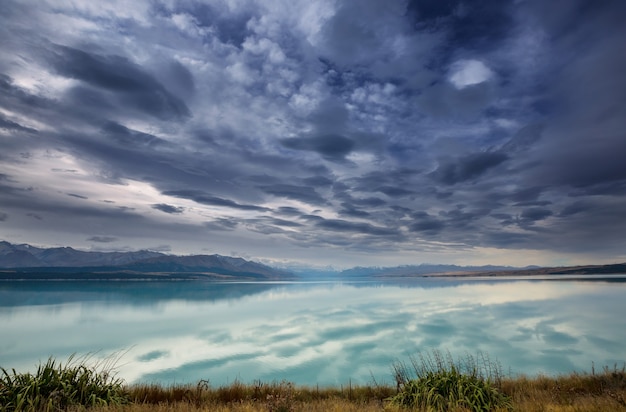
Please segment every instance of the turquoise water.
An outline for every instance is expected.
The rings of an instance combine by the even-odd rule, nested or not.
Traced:
[[[59,283],[0,282],[0,367],[34,371],[36,365],[50,356],[62,360],[74,353],[80,355],[90,353],[93,360],[118,354],[117,373],[128,382],[186,383],[206,379],[217,386],[239,380],[243,382],[285,380],[308,385],[329,385],[351,383],[393,382],[391,366],[394,361],[406,361],[418,352],[439,349],[457,356],[481,352],[500,362],[506,374],[564,373],[591,370],[592,362],[598,367],[626,362],[626,277],[619,276],[593,281],[583,278],[556,281],[517,279],[495,280],[425,279],[391,282],[211,283],[206,282],[136,283],[111,282]]]

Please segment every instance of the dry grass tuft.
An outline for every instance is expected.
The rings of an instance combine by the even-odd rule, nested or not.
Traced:
[[[620,369],[616,365],[612,368],[605,367],[601,373],[582,374],[576,373],[554,377],[541,376],[533,378],[523,376],[513,379],[504,380],[501,387],[503,392],[511,397],[516,410],[533,412],[546,411],[562,412],[569,411],[583,412],[590,411],[626,411],[626,365]]]

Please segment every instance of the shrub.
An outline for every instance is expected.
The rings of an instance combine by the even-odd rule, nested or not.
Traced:
[[[430,372],[421,378],[409,381],[404,385],[399,393],[392,398],[393,403],[404,406],[422,408],[427,410],[442,411],[454,410],[458,408],[463,408],[478,412],[495,410],[497,408],[510,408],[510,400],[489,383],[475,376],[462,374],[453,369],[448,371]]]
[[[482,362],[471,356],[466,357],[465,361],[454,361],[450,355],[444,356],[439,351],[435,351],[431,354],[425,356],[420,354],[420,363],[415,358],[411,358],[413,372],[403,364],[394,364],[394,372],[398,387],[398,393],[390,399],[393,404],[431,411],[446,411],[460,409],[474,411],[490,411],[498,409],[511,409],[511,400],[498,390],[498,386],[501,380],[501,376],[498,365],[490,361],[484,356],[478,357]],[[413,373],[417,377],[410,379]]]
[[[122,386],[122,380],[114,377],[107,363],[102,369],[97,366],[90,367],[85,364],[85,358],[80,362],[74,362],[71,356],[65,366],[51,358],[44,364],[39,365],[36,374],[26,373],[17,373],[14,369],[10,372],[0,367],[0,405],[2,411],[52,411],[64,409],[71,405],[97,406],[126,403],[127,397]]]

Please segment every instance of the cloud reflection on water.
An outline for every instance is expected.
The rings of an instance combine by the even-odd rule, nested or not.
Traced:
[[[209,299],[204,301],[194,284],[178,285],[170,300],[162,289],[155,289],[156,303],[141,305],[131,303],[132,289],[114,298],[100,291],[100,299],[74,300],[70,303],[0,307],[0,325],[6,333],[0,340],[0,366],[30,369],[39,360],[51,355],[61,358],[74,352],[83,353],[101,350],[103,355],[114,351],[127,350],[120,365],[120,374],[128,381],[193,382],[208,378],[213,384],[260,379],[266,381],[286,379],[305,384],[333,384],[370,381],[372,374],[379,380],[391,380],[390,367],[395,359],[405,360],[417,351],[437,348],[451,351],[455,356],[481,351],[498,360],[514,373],[565,372],[590,368],[591,363],[623,362],[626,356],[620,343],[626,340],[626,320],[614,315],[624,311],[623,294],[626,284],[516,281],[478,282],[439,280],[401,284],[342,284],[214,285],[228,297],[220,300],[206,283]],[[146,289],[136,288],[146,302],[150,302]],[[195,297],[185,298],[185,287]],[[246,293],[235,291],[242,285]]]

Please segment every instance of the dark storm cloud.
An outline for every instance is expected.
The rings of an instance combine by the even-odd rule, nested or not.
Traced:
[[[530,241],[532,243],[533,236],[527,233],[523,233],[507,232],[499,231],[501,232],[488,232],[484,234],[485,239],[484,240],[485,244],[489,245],[493,245],[497,247],[512,248],[519,248],[528,247]]]
[[[464,1],[425,1],[245,2],[200,4],[194,1],[111,3],[55,2],[38,5],[6,0],[0,18],[0,205],[3,227],[10,233],[59,233],[72,222],[79,239],[98,243],[99,228],[106,227],[108,237],[134,242],[128,235],[132,227],[136,240],[154,233],[178,250],[209,241],[228,251],[248,247],[247,253],[287,259],[300,255],[312,260],[330,249],[358,253],[349,258],[328,252],[329,258],[350,266],[355,255],[372,260],[381,255],[430,259],[429,250],[480,260],[481,247],[541,250],[540,254],[563,253],[570,257],[591,250],[600,260],[623,255],[626,199],[626,119],[622,105],[626,101],[625,2]],[[186,199],[183,209],[171,198]]]
[[[479,209],[475,210],[467,211],[462,208],[457,208],[452,210],[440,213],[440,216],[445,219],[446,225],[451,226],[455,228],[464,228],[471,225],[476,222],[483,217],[489,215],[490,209]]]
[[[293,227],[302,227],[303,225],[297,222],[281,219],[268,217],[263,219],[265,221],[270,224],[278,226]]]
[[[189,70],[189,69],[179,62],[174,60],[165,65],[163,71],[168,80],[168,89],[177,96],[182,98],[186,97],[190,97],[194,94],[196,89],[194,76]]]
[[[143,146],[150,138],[133,141],[130,134],[126,135],[122,134],[114,136],[104,131],[100,130],[93,135],[99,134],[108,138],[87,138],[83,135],[76,135],[68,134],[62,137],[68,146],[81,154],[85,158],[103,163],[106,168],[102,173],[106,180],[121,184],[121,178],[126,175],[137,176],[142,180],[147,176],[158,176],[164,174],[175,176],[181,174],[181,170],[168,164],[163,156],[149,147]]]
[[[444,184],[451,185],[477,178],[484,173],[506,161],[508,157],[505,154],[497,152],[473,153],[456,160],[442,163],[432,175],[435,179]]]
[[[470,121],[475,119],[488,109],[494,96],[492,87],[485,82],[480,84],[475,84],[459,89],[447,83],[437,83],[432,85],[421,94],[417,99],[421,110],[438,119],[455,119],[459,121]]]
[[[327,187],[332,185],[333,181],[330,179],[326,177],[322,176],[314,176],[307,178],[303,179],[303,183],[307,185],[318,187]]]
[[[345,202],[341,204],[342,208],[343,209],[340,209],[338,213],[343,216],[349,217],[360,218],[365,218],[370,216],[370,213],[367,212],[356,208],[353,206]]]
[[[201,27],[211,28],[215,30],[215,34],[222,43],[240,47],[249,33],[247,26],[248,21],[253,17],[254,13],[250,10],[233,10],[233,13],[229,13],[227,7],[220,7],[210,4],[191,4],[188,12],[194,16]],[[182,10],[186,10],[181,7]]]
[[[545,219],[553,214],[551,210],[542,208],[530,208],[524,210],[521,215],[521,218],[526,221],[534,222]]]
[[[167,191],[163,192],[164,195],[193,200],[198,203],[213,206],[219,206],[242,210],[257,211],[269,211],[268,208],[252,205],[240,204],[234,201],[213,196],[200,191],[190,190],[175,190],[171,191]]]
[[[48,109],[54,107],[54,101],[41,96],[35,95],[28,92],[22,88],[14,84],[12,77],[0,72],[0,89],[2,92],[0,95],[0,102],[6,107],[11,107],[20,110],[29,109],[33,110],[40,109]]]
[[[227,205],[250,210],[262,210],[253,205],[236,205],[240,203],[215,194],[205,195],[207,191],[223,193],[227,196],[246,199],[254,196],[256,191],[234,185],[231,181],[236,177],[245,173],[243,169],[249,169],[245,160],[227,151],[221,152],[220,155],[191,153],[170,142],[152,135],[135,131],[115,123],[110,123],[97,133],[107,138],[85,138],[85,136],[68,134],[62,137],[76,151],[80,152],[84,158],[89,158],[105,167],[101,172],[102,179],[123,185],[121,178],[126,176],[150,182],[164,192],[182,185],[199,188],[205,190],[196,190],[205,204]],[[184,198],[186,193],[179,191]],[[194,193],[189,192],[190,197]]]
[[[311,187],[282,184],[276,184],[274,185],[260,186],[259,188],[265,192],[274,196],[301,201],[313,205],[322,205],[327,201]]]
[[[39,132],[35,129],[29,128],[17,123],[0,116],[0,129],[13,130],[21,131],[31,133],[36,133]]]
[[[109,243],[114,242],[118,240],[118,238],[113,236],[92,236],[86,240],[98,243]]]
[[[411,0],[409,4],[408,10],[416,25],[436,29],[443,25],[447,27],[450,42],[456,46],[469,49],[489,49],[498,47],[507,38],[513,22],[511,8],[513,2],[508,0],[480,0],[469,3],[458,0],[439,1],[435,0]]]
[[[153,204],[151,207],[154,209],[159,210],[165,213],[172,214],[180,214],[184,212],[184,208],[182,207],[178,207],[167,204]]]
[[[311,151],[316,152],[325,158],[337,161],[342,160],[351,152],[354,147],[354,142],[350,139],[340,135],[320,135],[322,136],[282,139],[281,144],[289,149]]]
[[[413,194],[414,192],[407,190],[403,188],[390,186],[382,186],[375,189],[378,191],[385,194],[390,197],[401,197]]]
[[[617,137],[606,136],[598,138],[605,141],[600,141],[593,144],[583,145],[579,147],[566,146],[562,152],[561,157],[548,164],[543,168],[548,182],[583,188],[592,191],[595,186],[605,186],[610,182],[621,183],[626,179],[626,165],[621,154],[626,152],[626,141],[618,139]]]
[[[532,202],[536,202],[541,194],[545,189],[544,187],[534,186],[536,187],[531,187],[525,188],[514,193],[510,195],[510,199],[515,202],[517,202],[517,205],[524,205]]]
[[[426,234],[433,235],[438,233],[444,228],[445,224],[441,221],[431,216],[424,214],[423,216],[419,216],[414,223],[410,225],[410,230],[414,232],[422,232]]]
[[[542,137],[544,126],[540,124],[531,124],[521,129],[509,140],[501,147],[501,151],[507,153],[513,153],[525,150],[529,148]]]
[[[407,169],[392,169],[384,171],[374,171],[365,175],[355,178],[351,183],[352,188],[366,193],[378,191],[392,197],[397,196],[403,196],[412,193],[406,187],[414,178],[416,174],[413,170]],[[397,187],[402,184],[404,187]]]
[[[286,231],[279,227],[273,225],[269,225],[261,223],[249,223],[247,227],[250,231],[261,234],[266,235],[282,235],[287,233]]]
[[[127,147],[146,147],[169,146],[168,142],[155,136],[145,133],[136,131],[128,128],[115,122],[107,122],[102,129],[103,133],[109,137],[118,144]]]
[[[297,216],[302,214],[302,213],[299,209],[292,207],[282,206],[275,210],[276,213],[287,216]]]
[[[203,225],[210,230],[225,231],[231,231],[235,229],[240,223],[240,222],[235,219],[229,218],[221,218],[213,220],[212,222],[207,222]]]
[[[584,202],[578,201],[573,203],[572,203],[563,208],[559,214],[559,217],[568,217],[580,213],[590,210],[592,206]]]
[[[97,88],[114,93],[119,99],[118,101],[129,105],[160,119],[180,119],[190,116],[190,111],[183,101],[172,94],[150,74],[124,57],[117,55],[101,55],[61,45],[55,45],[51,51],[50,62],[59,74],[82,81]]]
[[[1,212],[0,213],[0,222],[3,222],[7,220],[8,218],[8,214]]]
[[[80,199],[86,199],[84,200],[88,199],[88,197],[81,195],[73,193],[67,193],[68,196]]]
[[[605,185],[609,182],[623,182],[626,177],[626,169],[618,154],[626,149],[623,129],[626,124],[626,119],[621,108],[626,97],[626,79],[618,74],[626,67],[626,57],[619,50],[626,38],[621,22],[626,14],[626,4],[614,1],[595,8],[591,3],[583,2],[567,7],[557,16],[550,18],[543,14],[551,9],[549,5],[532,4],[542,22],[554,32],[559,52],[577,49],[578,56],[566,65],[557,67],[562,70],[549,90],[555,107],[551,128],[546,127],[544,135],[551,138],[542,140],[543,155],[539,158],[544,163],[530,176],[554,184],[586,188],[590,190],[597,185]]]
[[[341,232],[350,232],[360,234],[364,234],[376,236],[398,236],[398,232],[394,230],[382,227],[377,227],[366,223],[354,222],[338,219],[323,219],[314,225],[326,230]]]
[[[369,207],[373,208],[375,207],[379,207],[385,205],[386,203],[385,201],[377,197],[369,197],[367,198],[352,198],[350,199],[351,203],[358,206]]]

